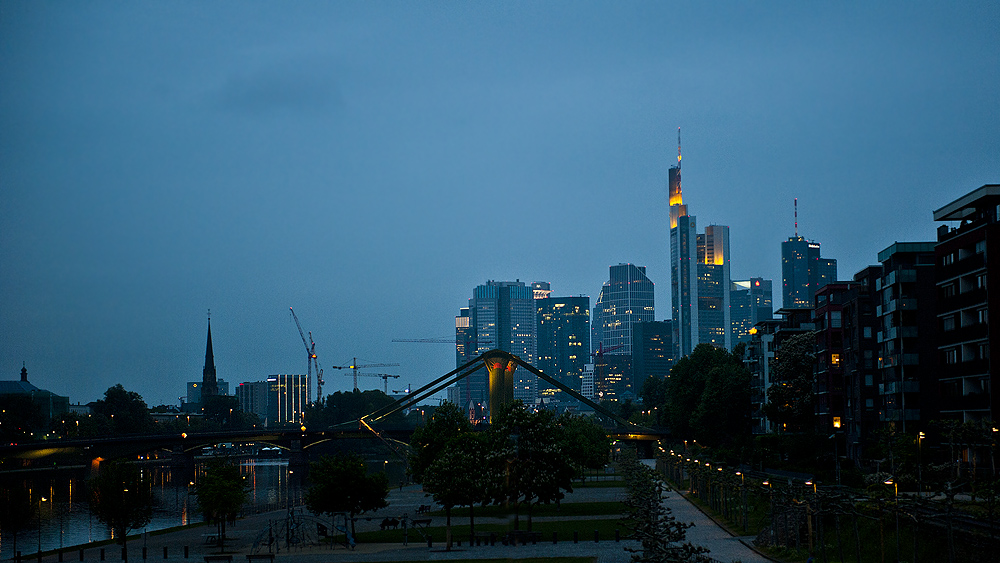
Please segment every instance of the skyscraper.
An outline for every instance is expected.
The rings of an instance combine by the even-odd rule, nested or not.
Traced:
[[[824,285],[837,281],[837,261],[833,259],[825,259],[820,256],[820,243],[812,241],[808,241],[797,234],[782,243],[782,268],[783,296],[782,307],[787,309],[796,308],[812,308],[815,292]]]
[[[537,365],[536,311],[533,289],[522,282],[497,282],[492,280],[475,288],[467,309],[463,308],[456,318],[456,360],[460,365],[492,349],[499,349],[518,356],[530,365]],[[488,403],[488,376],[482,370],[460,381],[458,385],[463,408],[480,408]],[[514,398],[531,405],[537,398],[536,376],[520,368],[514,375]],[[463,350],[459,352],[460,338]]]
[[[594,389],[598,396],[614,399],[632,389],[632,377],[631,360],[633,339],[632,332],[634,323],[654,321],[654,283],[645,275],[646,267],[629,264],[620,264],[610,267],[609,281],[603,285],[592,317],[592,349],[604,351],[595,361]]]
[[[772,281],[761,278],[749,278],[751,279],[731,282],[730,301],[732,332],[732,344],[735,345],[742,342],[750,342],[750,329],[763,320],[769,320],[773,318]]]
[[[590,348],[590,299],[586,295],[575,297],[552,297],[536,298],[538,337],[538,369],[565,385],[579,391],[582,385],[583,367],[589,362]],[[544,396],[554,394],[552,386],[540,381],[540,393]],[[535,295],[539,294],[536,288]]]
[[[668,376],[671,368],[675,361],[673,354],[675,348],[672,341],[673,329],[671,320],[636,323],[633,327],[633,378],[638,391],[641,391],[641,385],[650,376],[664,378]]]
[[[629,264],[620,264],[610,267],[609,281],[603,285],[594,312],[593,320],[594,326],[592,347],[596,350],[601,347],[605,350],[616,349],[611,353],[629,356],[632,352],[632,325],[637,322],[646,322],[654,320],[654,283],[645,275],[646,267]]]
[[[698,282],[698,343],[706,343],[727,349],[731,349],[730,292],[730,265],[729,226],[709,225],[703,234],[697,235],[697,244],[698,262],[697,266]]]
[[[670,230],[670,246],[671,298],[675,353],[674,357],[678,359],[689,354],[698,343],[706,343],[730,349],[732,343],[730,313],[730,272],[729,227],[719,225],[709,225],[703,234],[698,234],[696,217],[688,214],[687,206],[683,202],[681,183],[681,167],[680,134],[678,129],[678,165],[669,169],[668,179]]]

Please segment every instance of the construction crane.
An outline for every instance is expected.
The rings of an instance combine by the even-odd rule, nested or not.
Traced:
[[[423,338],[411,339],[392,339],[391,342],[396,343],[435,343],[456,344],[456,338],[453,336],[448,336],[444,337]],[[482,344],[492,344],[493,340],[485,340],[479,343]]]
[[[315,344],[310,330],[309,335],[309,342],[306,341],[306,337],[298,319],[292,307],[290,307],[291,314],[307,352],[308,359],[307,364],[307,376],[311,378],[313,365],[315,364],[317,373],[317,392],[316,401],[322,400],[323,372],[318,363],[318,359],[315,353]]]
[[[377,374],[363,373],[356,374],[360,377],[381,377],[384,382],[384,393],[388,396],[388,391],[387,382],[388,378],[393,378],[397,379],[401,376],[397,375],[379,373]]]
[[[359,375],[366,375],[364,374],[359,374],[358,369],[380,367],[393,367],[401,365],[397,363],[378,363],[361,365],[357,364],[357,358],[355,357],[352,364],[348,366],[329,366],[333,369],[351,369],[353,373],[354,390],[358,390],[358,379]]]

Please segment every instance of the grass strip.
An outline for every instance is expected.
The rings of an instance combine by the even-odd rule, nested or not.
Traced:
[[[594,520],[576,520],[533,522],[532,531],[542,533],[542,542],[551,542],[553,531],[557,534],[559,542],[573,541],[573,532],[577,533],[580,542],[593,541],[595,529],[598,533],[601,541],[614,541],[615,530],[619,530],[622,538],[626,537],[629,532],[618,519],[598,519]],[[359,543],[402,543],[404,537],[402,528],[397,530],[376,531],[359,533],[357,539]],[[494,524],[476,522],[476,532],[495,532],[499,537],[513,529],[513,523]],[[467,541],[470,535],[470,530],[467,519],[457,521],[453,517],[452,534],[453,539]],[[445,538],[445,525],[420,529],[423,533],[429,535],[434,542],[442,542]],[[408,532],[409,542],[423,542],[422,536],[412,528]],[[527,530],[527,519],[522,517],[520,524],[520,530]]]
[[[621,502],[587,502],[577,503],[569,503],[537,505],[532,508],[532,517],[571,517],[605,515],[616,515],[625,513],[625,505]],[[476,518],[484,517],[491,518],[513,516],[513,510],[503,506],[487,506],[485,507],[475,507],[474,514]],[[452,508],[452,519],[458,518],[469,519],[469,507]],[[445,517],[444,509],[428,513],[428,516]],[[526,510],[522,507],[520,511],[522,520],[526,518]]]

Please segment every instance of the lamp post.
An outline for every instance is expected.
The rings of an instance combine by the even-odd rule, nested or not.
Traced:
[[[775,518],[775,511],[773,493],[773,487],[769,480],[765,480],[762,484],[768,488],[770,504],[772,537],[772,546],[777,546],[777,530]]]
[[[37,550],[39,561],[41,558],[41,503],[49,500],[44,497],[39,497],[38,506],[38,548]]]
[[[894,510],[895,514],[896,536],[896,561],[899,563],[900,559],[900,548],[899,525],[898,495],[898,485],[894,478],[891,477],[883,483],[894,485],[894,497],[895,505]]]
[[[815,512],[810,503],[806,505],[807,513],[806,512],[807,520],[807,529],[809,548],[811,554],[813,550],[813,515]],[[805,485],[811,485],[814,491],[814,495],[813,499],[815,503],[817,493],[817,486],[815,482],[811,480],[806,480]]]
[[[922,497],[922,440],[927,436],[922,431],[918,433],[918,497]]]
[[[746,496],[745,481],[745,475],[739,471],[735,474],[741,477],[741,485],[740,483],[742,505],[743,511],[743,527],[745,534],[748,530],[748,513]]]

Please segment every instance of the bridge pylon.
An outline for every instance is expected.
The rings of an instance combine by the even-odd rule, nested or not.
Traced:
[[[514,395],[513,376],[518,364],[518,357],[504,351],[496,349],[483,354],[482,359],[488,372],[488,380],[490,415],[490,420],[492,423],[492,416],[514,402]]]

